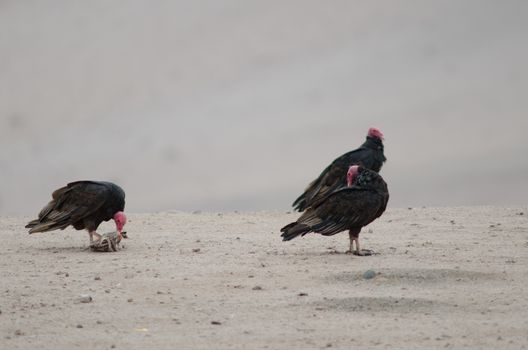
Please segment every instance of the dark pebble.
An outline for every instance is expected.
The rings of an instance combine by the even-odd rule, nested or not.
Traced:
[[[221,322],[217,321],[211,321],[211,324],[214,325],[221,325]]]
[[[366,279],[371,279],[375,277],[376,276],[376,272],[372,270],[368,270],[363,273],[363,278]]]

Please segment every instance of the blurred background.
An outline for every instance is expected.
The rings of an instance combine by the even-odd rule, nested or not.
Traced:
[[[388,160],[381,172],[390,186],[390,206],[524,205],[528,196],[528,115],[528,47],[526,43],[528,2],[484,0],[411,1],[293,0],[271,1],[224,0],[194,1],[0,1],[0,215],[36,214],[49,199],[52,190],[78,179],[106,179],[120,184],[127,192],[127,211],[146,212],[172,209],[225,211],[229,210],[288,209],[292,202],[332,159],[358,147],[364,140],[368,128],[375,125],[385,133],[385,153]]]

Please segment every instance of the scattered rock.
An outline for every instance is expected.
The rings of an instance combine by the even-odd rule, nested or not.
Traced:
[[[127,302],[130,302],[128,303],[133,302],[133,298],[129,298],[128,300],[127,298]]]
[[[218,321],[211,321],[211,324],[214,325],[221,325],[222,323]]]
[[[373,270],[368,270],[363,273],[363,278],[369,280],[367,279],[371,279],[375,277],[376,276],[376,272]]]
[[[90,295],[86,294],[83,294],[79,296],[78,301],[81,303],[89,303],[93,301],[92,297]]]
[[[199,248],[196,248],[192,249],[192,253],[193,252],[195,253],[200,252],[201,249]]]
[[[80,329],[84,327],[80,324],[77,324],[76,328]]]
[[[299,296],[308,296],[308,294],[304,292],[302,292],[297,295]]]
[[[96,276],[95,275],[94,280],[101,280],[101,277],[100,276]]]
[[[253,290],[262,290],[264,289],[260,286],[256,286],[251,289]]]
[[[13,333],[17,336],[23,336],[25,333],[21,330],[19,329],[17,330]]]

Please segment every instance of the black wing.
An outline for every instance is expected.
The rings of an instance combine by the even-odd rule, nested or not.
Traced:
[[[314,232],[326,235],[333,235],[342,231],[352,229],[360,229],[374,220],[378,217],[385,211],[389,196],[387,191],[375,191],[371,189],[365,189],[354,187],[346,187],[336,190],[325,198],[321,199],[311,207],[295,222],[282,228],[282,233],[283,240],[289,240],[299,235],[303,235],[310,232]]]
[[[311,182],[305,190],[303,194],[296,199],[292,205],[297,210],[301,212],[303,211],[319,198],[323,197],[342,186],[346,185],[346,174],[350,165],[356,164],[358,165],[365,166],[370,165],[370,160],[373,150],[361,147],[357,149],[346,153],[336,159],[322,171],[318,178]]]
[[[115,193],[109,183],[90,181],[78,181],[69,184],[53,192],[52,199],[40,212],[38,219],[29,222],[26,228],[30,228],[29,233],[50,231],[57,229],[65,229],[69,224],[78,229],[88,228],[95,229],[102,221],[110,219],[114,213],[122,209],[115,209],[109,207],[116,207],[115,203],[121,201],[116,201]],[[123,191],[122,206],[124,209],[124,193]],[[86,223],[91,227],[86,227]]]

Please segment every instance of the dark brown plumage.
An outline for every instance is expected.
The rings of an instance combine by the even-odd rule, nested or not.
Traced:
[[[379,172],[386,159],[384,155],[384,148],[382,140],[383,134],[375,128],[371,128],[364,143],[357,149],[344,154],[336,159],[322,171],[318,178],[311,182],[303,193],[296,199],[292,205],[299,212],[303,211],[319,199],[325,196],[338,188],[346,185],[346,174],[350,165],[360,165],[375,172]]]
[[[353,252],[353,242],[356,241],[356,249],[354,253],[361,255],[366,255],[359,249],[359,234],[362,228],[380,216],[385,211],[389,197],[387,185],[381,176],[375,172],[359,166],[351,166],[348,175],[348,186],[337,189],[323,198],[314,203],[301,215],[297,221],[286,226],[281,229],[283,241],[288,241],[300,235],[302,236],[310,232],[318,233],[327,236],[332,235],[349,229],[350,241],[350,252]]]
[[[45,232],[60,229],[64,229],[70,225],[79,230],[86,229],[90,234],[90,239],[92,242],[92,234],[99,235],[94,232],[102,222],[112,219],[116,220],[116,224],[118,228],[119,235],[126,219],[123,212],[125,204],[125,193],[120,187],[110,182],[90,181],[78,181],[70,183],[66,186],[58,189],[53,192],[52,199],[40,212],[37,219],[30,221],[26,226],[29,230],[30,234],[38,232]],[[117,225],[119,220],[123,225]]]

